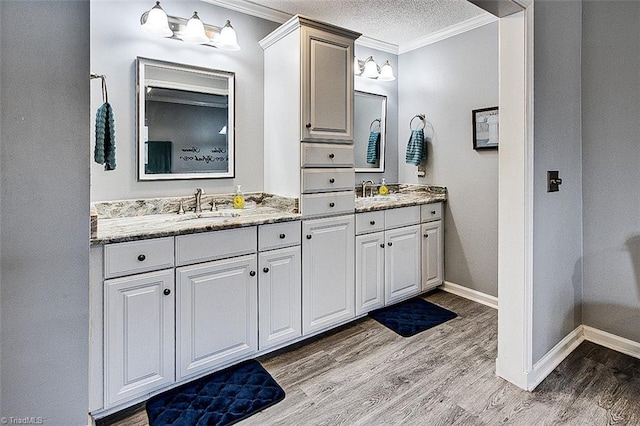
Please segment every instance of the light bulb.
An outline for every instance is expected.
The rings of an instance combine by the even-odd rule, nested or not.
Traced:
[[[362,73],[362,69],[358,60],[356,56],[354,59],[354,74],[358,76],[360,76]]]
[[[181,34],[181,39],[186,42],[200,44],[208,43],[209,39],[206,34],[203,23],[198,16],[196,11],[193,15],[187,22],[186,29],[182,35]]]
[[[362,73],[362,77],[370,78],[375,79],[379,77],[379,73],[377,67],[377,65],[374,60],[372,56],[371,56],[365,61],[364,70]]]
[[[145,22],[141,26],[144,30],[148,32],[157,36],[166,37],[171,37],[173,33],[170,28],[168,23],[168,19],[166,14],[161,6],[158,0],[155,5],[152,9],[147,12],[147,17]]]
[[[227,20],[226,24],[220,31],[219,36],[212,40],[215,46],[222,50],[233,51],[237,51],[241,49],[238,43],[237,39],[237,35],[229,20]]]
[[[380,72],[380,74],[378,78],[379,81],[392,81],[396,80],[396,78],[393,73],[393,69],[388,60],[382,65]]]

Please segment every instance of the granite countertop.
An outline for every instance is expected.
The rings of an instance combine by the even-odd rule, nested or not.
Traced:
[[[93,203],[98,215],[96,235],[90,240],[92,245],[131,241],[144,239],[187,234],[297,220],[302,217],[298,212],[297,199],[275,196],[256,192],[255,194],[245,194],[245,209],[233,209],[232,204],[233,194],[208,196],[202,196],[202,213],[198,214],[194,213],[195,202],[193,197],[148,199],[142,200],[124,200]],[[185,214],[177,214],[181,202],[185,210]]]
[[[374,196],[370,197],[364,197],[358,196],[356,199],[355,209],[356,213],[419,205],[431,203],[442,202],[447,200],[447,192],[446,187],[441,186],[429,185],[391,184],[388,186],[390,193],[386,196],[377,195],[377,186],[374,186]],[[357,189],[357,195],[361,195]]]
[[[94,203],[93,207],[97,213],[97,231],[90,241],[92,245],[97,245],[203,232],[298,220],[303,217],[298,211],[297,199],[276,196],[267,194],[257,193],[245,195],[246,203],[244,209],[232,209],[231,195],[202,196],[202,213],[198,214],[194,213],[195,202],[192,197],[111,201]],[[427,185],[389,184],[390,193],[386,196],[377,195],[377,186],[373,186],[374,197],[357,197],[355,207],[356,213],[447,201],[446,187]],[[180,203],[184,206],[185,214],[177,214]],[[360,188],[356,187],[356,195],[360,195]]]

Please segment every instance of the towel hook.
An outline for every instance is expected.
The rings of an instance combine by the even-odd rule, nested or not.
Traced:
[[[108,103],[108,94],[106,82],[106,76],[97,74],[98,73],[91,72],[90,75],[90,79],[97,79],[97,78],[101,79],[102,89],[102,93],[103,103]]]
[[[374,131],[373,130],[373,127],[376,122],[378,123],[378,127],[380,131],[381,129],[381,119],[375,119],[371,122],[370,127],[370,132]]]
[[[425,114],[416,114],[410,121],[410,130],[421,130],[425,128],[426,124]],[[422,127],[420,127],[416,129],[413,128],[413,121],[417,118],[419,118],[422,123]]]

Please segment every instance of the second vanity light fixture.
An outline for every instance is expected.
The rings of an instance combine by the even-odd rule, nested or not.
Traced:
[[[380,81],[393,81],[397,78],[394,76],[393,69],[388,60],[380,67],[376,63],[373,58],[373,56],[369,56],[365,61],[361,61],[356,57],[354,61],[354,71],[355,75]]]
[[[240,50],[237,40],[237,35],[229,20],[227,20],[226,25],[221,28],[211,25],[202,23],[196,11],[190,19],[186,19],[167,15],[157,0],[155,5],[151,10],[142,14],[140,19],[141,27],[148,32],[157,36],[170,38],[187,42],[212,46],[222,50],[231,51],[236,51]]]

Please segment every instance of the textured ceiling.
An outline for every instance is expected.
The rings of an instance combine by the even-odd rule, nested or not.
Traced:
[[[465,0],[250,0],[250,2],[293,15],[300,14],[359,32],[367,37],[399,46],[444,30],[463,21],[485,14],[486,12]]]

